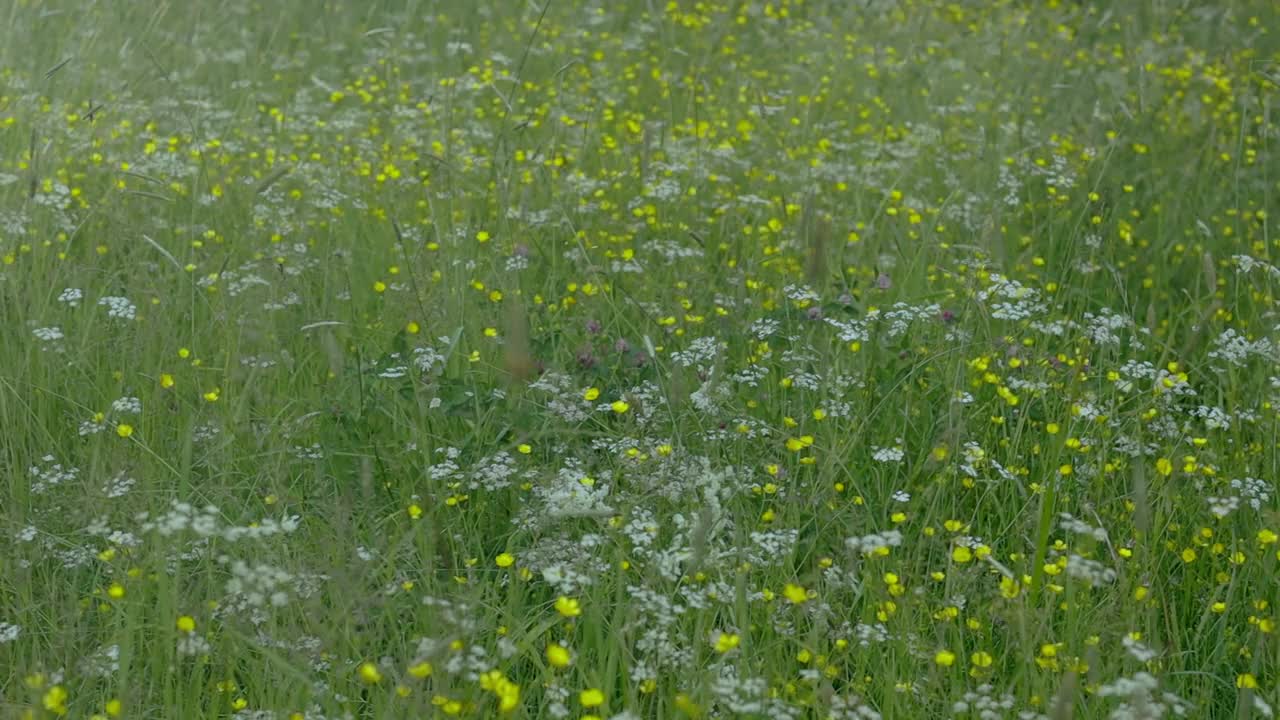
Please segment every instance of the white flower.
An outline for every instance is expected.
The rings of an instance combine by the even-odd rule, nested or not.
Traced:
[[[875,448],[872,456],[874,460],[884,463],[900,463],[906,455],[901,447],[881,448]]]
[[[83,298],[83,292],[77,288],[65,288],[58,297],[58,301],[66,304],[71,307],[77,307]]]
[[[106,306],[108,311],[108,317],[129,320],[135,319],[136,315],[136,307],[131,301],[124,297],[112,296],[107,296],[99,299],[98,306]]]
[[[35,328],[32,332],[39,339],[44,342],[55,342],[64,338],[64,335],[60,327],[55,326]]]
[[[1145,663],[1154,659],[1159,656],[1158,652],[1134,639],[1131,635],[1126,635],[1122,640],[1122,645],[1129,654],[1141,662]]]
[[[115,413],[122,414],[131,414],[136,415],[141,413],[142,409],[141,401],[135,397],[122,397],[112,402],[112,409]]]

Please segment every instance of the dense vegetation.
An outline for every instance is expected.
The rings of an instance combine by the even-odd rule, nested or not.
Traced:
[[[1277,198],[1280,194],[1280,12],[1271,0],[1090,2],[760,1],[317,2],[11,2],[0,18],[0,398],[0,718],[459,718],[1271,718],[1279,698],[1280,513],[1275,491],[1280,405]]]

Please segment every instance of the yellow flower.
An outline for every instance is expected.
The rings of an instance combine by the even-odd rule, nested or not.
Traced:
[[[498,692],[500,712],[507,713],[514,711],[519,706],[520,694],[520,690],[519,686],[508,681],[499,688]]]
[[[175,385],[175,381],[172,375],[167,373],[162,373],[160,377],[160,383],[161,387],[167,389],[171,388]]]
[[[107,592],[108,596],[113,599],[122,599],[125,595],[125,589],[120,583],[113,583],[108,587]]]
[[[740,635],[732,633],[719,632],[714,641],[715,650],[719,653],[724,654],[738,647],[740,643]]]
[[[529,455],[532,451],[532,445],[522,443],[517,446],[517,450],[519,453]]]
[[[358,669],[358,674],[361,680],[368,684],[378,684],[383,678],[382,674],[377,666],[371,662],[363,662]]]
[[[66,706],[66,702],[68,698],[68,692],[60,685],[54,685],[43,695],[42,702],[43,706],[46,710],[59,716],[67,714],[68,710]]]
[[[590,402],[595,400],[600,396],[600,392],[599,388],[591,387],[585,391],[583,396],[585,400]]]
[[[783,588],[783,595],[794,604],[801,604],[809,600],[807,591],[801,586],[789,583]]]
[[[1252,673],[1244,673],[1237,676],[1236,681],[1236,687],[1243,689],[1256,689],[1258,685],[1256,678]]]
[[[988,653],[983,651],[973,652],[970,658],[971,663],[976,667],[982,668],[986,668],[991,666],[993,662],[993,657]]]
[[[570,650],[559,644],[551,644],[546,648],[545,655],[548,662],[552,667],[560,669],[567,668],[572,662],[572,656]]]
[[[961,545],[957,545],[952,552],[952,559],[957,563],[966,563],[971,561],[973,557],[973,553],[968,547]]]
[[[956,655],[950,651],[946,650],[940,650],[934,655],[934,660],[937,665],[944,667],[949,667],[953,665],[956,659]]]
[[[564,596],[560,596],[555,603],[555,610],[562,616],[566,618],[573,618],[581,615],[582,611],[579,602],[575,599]]]
[[[615,400],[610,406],[613,411],[617,414],[623,414],[629,410],[630,406],[625,400]]]
[[[430,662],[422,661],[410,666],[409,671],[410,676],[420,679],[428,678],[433,672],[433,667]]]
[[[1156,468],[1160,475],[1168,477],[1172,472],[1173,466],[1170,460],[1166,458],[1159,458],[1156,463]]]
[[[1274,531],[1265,528],[1257,532],[1257,539],[1260,544],[1267,545],[1275,544],[1280,538]]]
[[[515,560],[515,557],[509,553],[504,552],[498,555],[495,559],[495,564],[501,568],[507,568],[514,564]]]
[[[134,428],[128,424],[119,424],[116,428],[117,435],[122,438],[130,438],[134,431]]]
[[[1000,591],[1002,596],[1008,599],[1016,598],[1020,593],[1021,589],[1019,583],[1014,579],[1007,577],[1002,577],[1000,584]]]
[[[605,699],[602,691],[595,688],[590,688],[581,692],[579,696],[580,704],[585,708],[597,707],[603,705]]]
[[[176,626],[179,631],[188,634],[194,632],[196,628],[196,622],[191,616],[183,615],[176,619]]]

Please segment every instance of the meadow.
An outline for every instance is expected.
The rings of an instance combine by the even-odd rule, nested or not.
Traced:
[[[0,12],[0,663],[0,718],[317,720],[347,718],[974,720],[1273,718],[1280,700],[1280,503],[1275,492],[1280,436],[1280,238],[1272,234],[1280,208],[1280,9],[1273,1],[547,0],[121,2],[11,0]]]

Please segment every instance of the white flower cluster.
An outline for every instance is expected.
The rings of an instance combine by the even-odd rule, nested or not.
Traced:
[[[1223,497],[1213,496],[1207,496],[1206,500],[1209,506],[1210,513],[1219,518],[1225,517],[1236,510],[1239,506],[1241,500],[1236,496],[1232,495]]]
[[[137,415],[142,412],[142,405],[140,400],[135,397],[121,397],[114,401],[111,407],[113,412],[120,414]]]
[[[107,498],[116,498],[123,497],[137,484],[134,478],[127,476],[122,472],[114,477],[105,484],[103,488],[103,492]]]
[[[1247,502],[1252,509],[1260,511],[1263,505],[1269,502],[1272,494],[1270,485],[1262,480],[1250,477],[1246,477],[1242,479],[1233,479],[1230,483],[1231,488],[1236,491],[1241,499]]]
[[[850,550],[863,554],[869,554],[884,549],[900,546],[904,540],[900,531],[890,529],[880,533],[874,533],[859,537],[851,537],[846,539],[845,544]]]
[[[295,578],[291,573],[264,563],[250,565],[239,559],[233,560],[224,556],[217,558],[221,564],[229,564],[232,577],[227,581],[226,590],[228,594],[242,600],[252,607],[262,607],[269,603],[277,608],[287,604],[289,600],[288,588]]]
[[[45,455],[40,460],[40,464],[30,466],[29,473],[35,479],[31,488],[33,494],[41,494],[56,486],[75,480],[79,474],[79,469],[74,467],[65,467],[60,463],[56,463],[54,455]]]
[[[1087,523],[1076,518],[1068,513],[1064,512],[1059,514],[1059,527],[1078,535],[1084,535],[1089,536],[1099,542],[1105,542],[1108,538],[1108,534],[1105,528],[1095,527]]]
[[[716,699],[717,706],[726,710],[734,716],[765,714],[768,686],[766,679],[753,677],[741,678],[733,665],[721,665],[711,684],[711,690]],[[768,717],[778,717],[769,713]]]
[[[990,683],[983,683],[973,690],[966,691],[960,700],[952,704],[952,712],[957,715],[968,714],[975,716],[980,720],[999,720],[1014,709],[1015,703],[1013,695],[1006,693],[996,694],[995,688]]]
[[[1235,366],[1244,366],[1250,358],[1256,356],[1269,360],[1275,361],[1277,347],[1269,338],[1248,339],[1233,328],[1227,328],[1218,336],[1214,340],[1214,349],[1208,353],[1209,357],[1224,360]]]
[[[65,337],[63,332],[60,327],[54,326],[48,327],[40,327],[36,328],[32,331],[36,338],[45,343],[54,343],[61,340]]]
[[[516,475],[518,469],[513,458],[504,449],[482,459],[471,469],[469,480],[467,484],[468,489],[482,489],[493,491],[504,489],[512,484],[511,478]]]
[[[865,323],[859,320],[840,320],[833,317],[828,317],[824,319],[828,324],[836,328],[838,338],[844,343],[863,342],[869,340],[870,336]]]
[[[782,325],[780,321],[769,318],[761,318],[754,321],[749,328],[747,332],[759,340],[765,340],[779,331]]]
[[[1097,692],[1097,696],[1120,698],[1122,702],[1107,716],[1111,720],[1140,720],[1163,717],[1169,712],[1178,717],[1185,717],[1191,709],[1190,704],[1173,694],[1166,692],[1159,692],[1159,681],[1147,672],[1140,672],[1129,678],[1123,677],[1101,686]]]
[[[83,292],[77,288],[66,288],[59,294],[58,301],[74,308],[78,306],[83,297]]]
[[[1159,652],[1138,641],[1131,635],[1127,634],[1122,639],[1122,645],[1128,654],[1140,662],[1145,663],[1152,661],[1159,656]]]
[[[179,655],[188,656],[208,655],[211,651],[211,647],[208,641],[203,637],[197,633],[194,632],[180,636],[175,647]]]
[[[1043,313],[1045,309],[1040,300],[1040,292],[1023,285],[1017,281],[1006,278],[993,272],[989,277],[991,285],[977,294],[977,299],[983,303],[996,299],[1001,301],[990,304],[992,318],[1015,321],[1025,320]]]
[[[1227,495],[1206,497],[1211,513],[1220,518],[1225,517],[1240,507],[1242,503],[1246,503],[1255,511],[1259,510],[1271,499],[1271,488],[1266,482],[1252,477],[1230,480],[1229,487],[1233,492]]]
[[[300,516],[288,516],[280,520],[268,518],[246,526],[223,525],[219,508],[210,504],[198,509],[187,503],[174,500],[168,513],[152,519],[149,513],[143,512],[136,516],[142,532],[153,532],[166,537],[189,530],[201,537],[219,537],[232,542],[244,539],[255,540],[280,534],[292,534],[300,525]]]
[[[683,367],[691,367],[695,365],[702,367],[709,366],[716,358],[720,349],[720,341],[713,337],[701,337],[691,342],[687,349],[672,353],[670,357],[673,362]]]
[[[106,296],[99,299],[97,305],[107,307],[107,317],[126,320],[134,320],[136,317],[136,307],[128,298],[116,296]]]
[[[1231,423],[1231,419],[1230,415],[1220,408],[1201,405],[1189,411],[1191,416],[1202,419],[1207,430],[1225,430],[1230,429]]]
[[[800,303],[810,303],[820,301],[820,296],[808,286],[790,284],[784,287],[784,293],[790,300]]]
[[[897,302],[881,316],[877,311],[869,312],[867,316],[868,320],[879,319],[885,323],[887,337],[891,339],[898,338],[905,334],[913,322],[935,320],[941,315],[942,309],[938,304],[920,305],[912,305],[907,303]]]
[[[1115,313],[1108,308],[1103,308],[1098,315],[1087,312],[1083,314],[1086,322],[1086,333],[1093,343],[1100,346],[1119,345],[1122,340],[1118,332],[1132,326],[1132,320],[1125,316]]]
[[[901,447],[892,447],[888,448],[878,447],[874,447],[872,458],[878,462],[885,463],[899,463],[905,458],[905,453]]]
[[[101,678],[109,678],[120,671],[120,649],[117,643],[100,648],[96,651],[82,658],[79,664],[79,671],[86,675]]]
[[[1280,269],[1264,261],[1256,259],[1250,256],[1239,254],[1241,255],[1233,255],[1233,259],[1242,273],[1249,273],[1256,269],[1261,269],[1267,274],[1276,279],[1280,279]]]
[[[854,631],[857,644],[861,647],[867,647],[873,644],[879,644],[889,641],[889,632],[885,625],[880,623],[870,624],[860,623],[855,626]]]
[[[543,391],[551,396],[546,401],[546,409],[566,422],[575,423],[588,419],[591,409],[591,404],[583,399],[583,391],[577,388],[575,381],[569,375],[555,372],[547,372],[529,385],[530,389]]]

